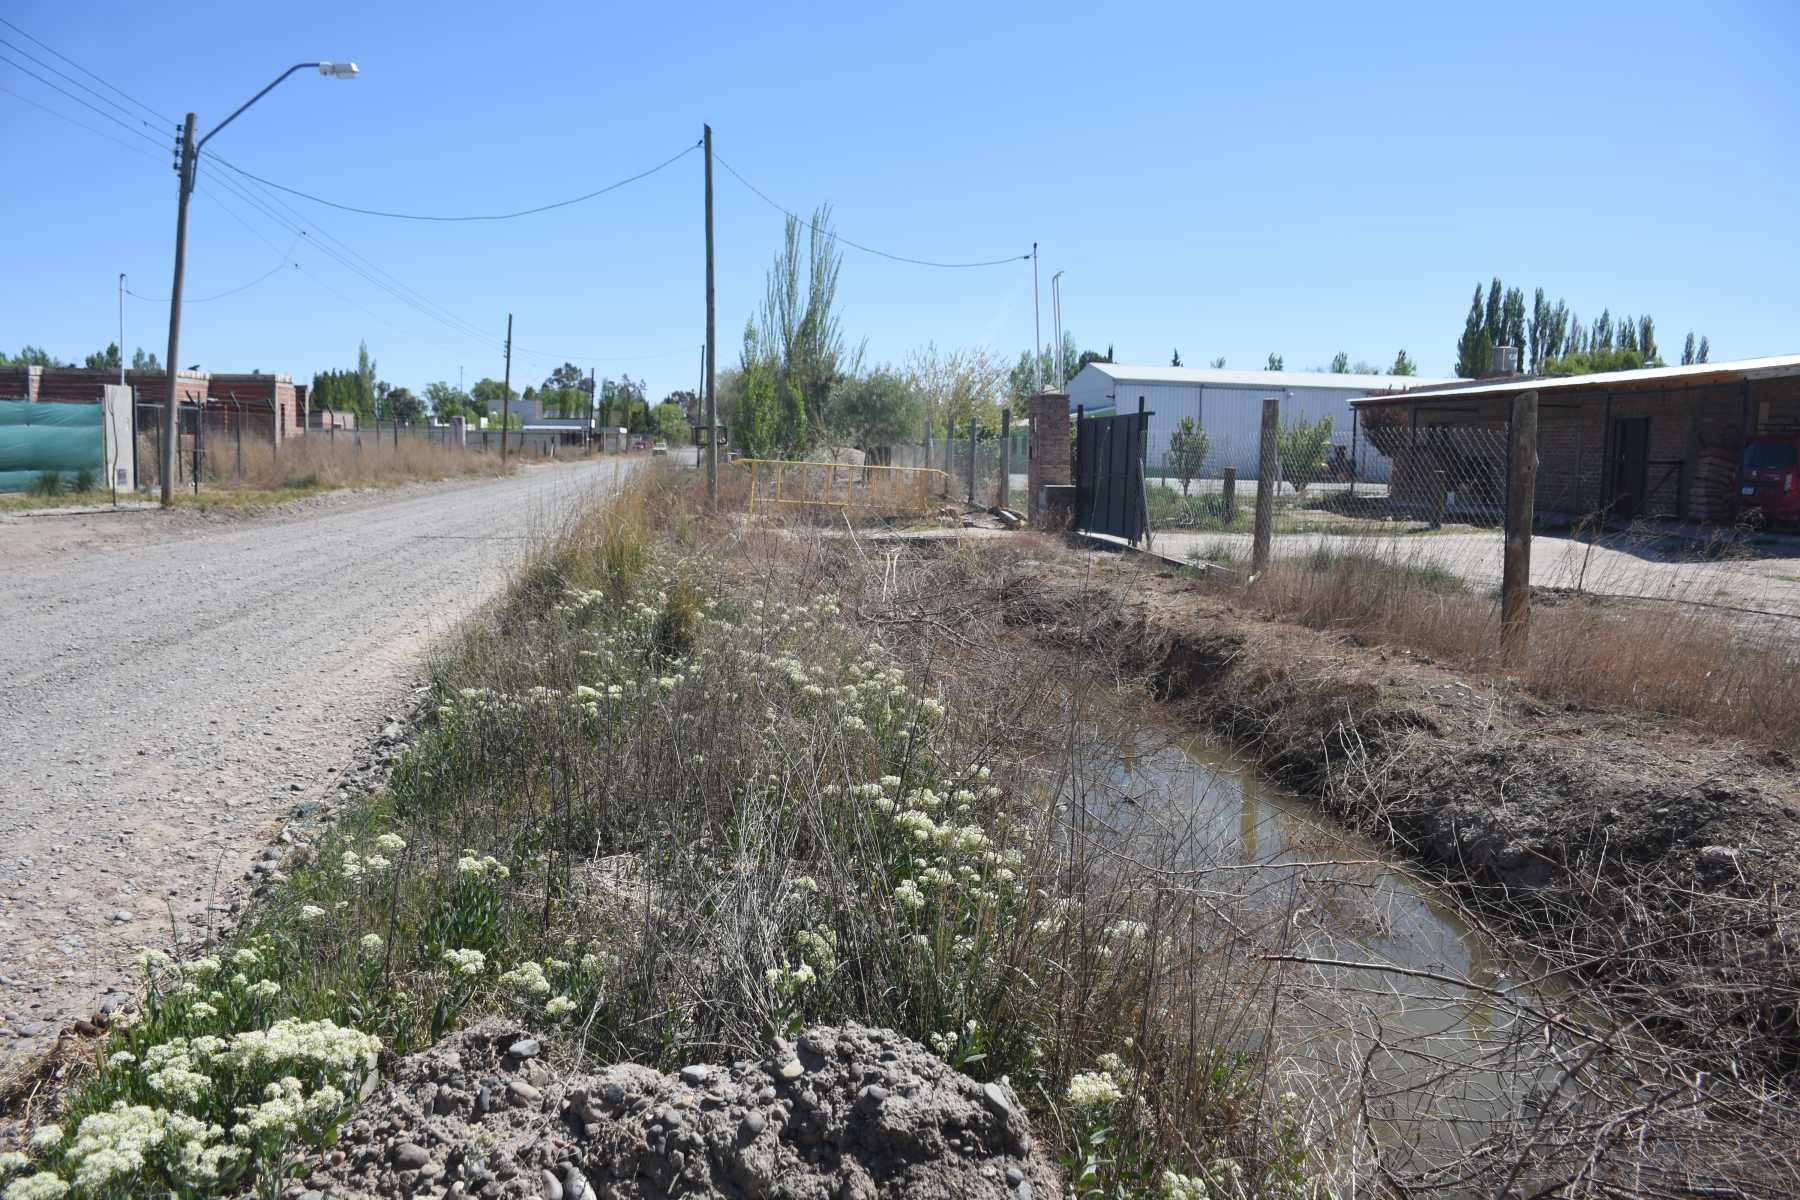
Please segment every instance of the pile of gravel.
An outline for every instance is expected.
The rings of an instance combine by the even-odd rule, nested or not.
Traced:
[[[1011,1200],[1052,1200],[1059,1195],[1059,1173],[1031,1136],[1028,1121],[1011,1088],[962,1076],[918,1044],[889,1031],[853,1025],[809,1029],[794,1042],[778,1041],[762,1061],[687,1066],[674,1076],[629,1063],[566,1080],[544,1060],[538,1039],[491,1019],[398,1062],[393,1079],[369,1098],[294,1196],[410,1195],[559,1200],[683,1197],[908,1198],[1001,1197]]]

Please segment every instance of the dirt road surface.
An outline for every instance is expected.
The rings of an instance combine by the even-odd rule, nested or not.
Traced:
[[[234,884],[258,858],[282,819],[307,801],[336,800],[338,773],[407,703],[432,641],[500,587],[531,544],[587,496],[615,487],[622,468],[616,461],[531,468],[510,479],[321,498],[297,510],[248,520],[143,511],[78,517],[0,517],[0,1072],[53,1042],[64,1025],[132,987],[136,946],[163,946],[226,920]]]

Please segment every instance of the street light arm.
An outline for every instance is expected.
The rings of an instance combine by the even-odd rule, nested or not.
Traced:
[[[200,139],[195,148],[195,157],[209,139],[218,133],[241,114],[296,71],[320,67],[320,62],[304,62],[293,65],[235,110],[226,118]]]

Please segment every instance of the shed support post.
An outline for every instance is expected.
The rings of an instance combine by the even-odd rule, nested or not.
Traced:
[[[1509,467],[1503,571],[1501,621],[1502,661],[1508,666],[1522,664],[1529,649],[1530,569],[1538,447],[1538,393],[1533,389],[1514,398],[1509,426]]]

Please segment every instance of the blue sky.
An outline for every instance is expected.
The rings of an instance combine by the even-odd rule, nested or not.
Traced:
[[[1324,363],[1338,350],[1385,365],[1405,346],[1426,374],[1448,374],[1472,285],[1493,275],[1564,298],[1583,316],[1650,311],[1671,360],[1690,327],[1711,336],[1715,359],[1800,351],[1792,288],[1800,269],[1797,228],[1800,7],[1790,3],[1465,5],[997,5],[79,4],[16,0],[1,15],[172,120],[193,108],[203,132],[294,60],[351,57],[363,70],[355,82],[293,77],[208,146],[248,172],[349,204],[430,213],[506,211],[589,191],[674,155],[712,121],[719,155],[789,209],[832,202],[841,234],[906,256],[979,260],[1041,248],[1045,339],[1049,340],[1049,273],[1064,269],[1064,318],[1084,347],[1114,346],[1120,361],[1260,364],[1273,349],[1294,369]],[[395,384],[499,374],[506,312],[516,314],[515,385],[537,381],[563,358],[648,380],[653,397],[696,382],[703,331],[701,160],[697,154],[617,193],[541,216],[499,223],[423,224],[339,213],[291,196],[255,196],[279,221],[225,188],[231,172],[205,163],[191,218],[188,297],[208,297],[289,265],[233,296],[184,308],[183,364],[294,373],[351,365],[362,338]],[[0,345],[35,343],[74,359],[116,338],[116,275],[146,298],[169,294],[175,204],[170,121],[100,101],[20,53],[117,97],[12,29],[0,26],[0,123],[8,150]],[[1033,337],[1030,264],[957,271],[909,266],[846,250],[840,294],[845,331],[881,362],[921,344],[986,345],[1011,360]],[[736,359],[737,332],[758,303],[782,218],[720,169],[716,185],[721,366]],[[128,298],[126,344],[164,351],[168,305]],[[453,323],[420,312],[317,249],[325,241]],[[23,73],[16,62],[157,138],[155,146]]]

